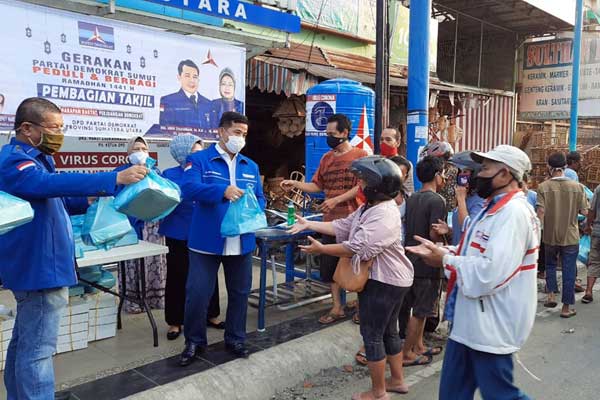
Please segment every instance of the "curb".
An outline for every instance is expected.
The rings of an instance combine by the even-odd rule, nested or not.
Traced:
[[[295,385],[307,375],[314,375],[325,369],[352,363],[354,354],[362,341],[358,327],[349,320],[331,327],[251,355],[247,360],[239,359],[167,384],[134,395],[126,398],[137,400],[218,400],[264,400],[273,396],[278,390]]]

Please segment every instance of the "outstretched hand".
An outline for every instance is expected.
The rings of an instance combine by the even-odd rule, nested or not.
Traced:
[[[309,221],[304,218],[301,216],[296,214],[296,223],[287,230],[287,233],[294,235],[306,230],[310,229]]]
[[[309,245],[299,245],[299,249],[300,248],[302,252],[309,254],[321,254],[323,251],[323,244],[317,240],[310,236],[307,237],[310,243]]]
[[[443,267],[443,257],[450,252],[446,248],[439,246],[432,242],[419,236],[415,235],[414,239],[420,242],[420,245],[412,246],[407,246],[406,249],[409,252],[418,256],[427,264],[433,267]]]

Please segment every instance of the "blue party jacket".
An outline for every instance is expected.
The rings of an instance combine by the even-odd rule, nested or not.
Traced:
[[[230,183],[230,177],[228,165],[216,149],[216,143],[207,149],[191,154],[186,165],[182,187],[183,197],[194,201],[194,209],[188,241],[188,247],[192,250],[214,254],[223,254],[225,239],[220,233],[221,225],[230,203],[224,196],[226,190]],[[236,186],[245,191],[249,185],[253,185],[253,189],[261,207],[265,207],[265,202],[258,165],[247,157],[239,153],[236,157]],[[256,245],[254,232],[241,235],[241,254],[247,254],[253,251]]]
[[[75,247],[71,225],[67,210],[68,207],[75,213],[85,211],[87,200],[84,196],[105,196],[114,194],[116,186],[116,173],[85,174],[81,173],[56,173],[53,159],[31,146],[14,139],[0,150],[0,190],[30,202],[34,212],[34,219],[29,223],[16,228],[0,237],[0,277],[5,288],[15,291],[30,291],[70,286],[77,283],[75,268]],[[80,196],[80,199],[68,199],[67,196]]]

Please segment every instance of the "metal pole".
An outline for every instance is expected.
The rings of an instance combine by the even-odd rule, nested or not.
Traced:
[[[480,25],[480,43],[479,56],[478,75],[478,82],[477,86],[480,87],[481,85],[481,74],[482,60],[483,40],[483,22],[481,22]]]
[[[380,154],[380,139],[381,133],[385,125],[386,121],[384,120],[386,115],[385,108],[387,102],[386,95],[388,91],[386,87],[387,66],[389,58],[386,53],[386,48],[388,25],[388,0],[377,0],[376,23],[376,71],[375,94],[375,112],[374,135],[374,153]]]
[[[407,121],[407,156],[416,168],[419,152],[421,147],[426,145],[428,138],[428,111],[429,89],[429,52],[430,30],[431,0],[424,0],[420,1],[412,1],[410,9],[409,36],[408,88]],[[415,189],[419,189],[421,185],[417,178],[413,167]]]
[[[458,32],[459,22],[459,14],[456,14],[455,25],[454,47],[453,71],[452,78],[452,82],[455,83],[456,81],[456,73],[457,53]]]
[[[573,45],[572,81],[571,88],[570,126],[569,137],[569,151],[576,151],[577,140],[578,118],[578,108],[579,86],[580,64],[582,32],[583,8],[583,0],[577,0],[576,7],[576,23],[574,32]]]

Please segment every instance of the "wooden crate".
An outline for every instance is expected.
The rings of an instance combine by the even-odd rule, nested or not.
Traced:
[[[542,148],[532,148],[531,151],[530,159],[532,163],[545,163],[546,161],[546,149]]]
[[[585,177],[588,184],[592,184],[596,185],[600,184],[600,165],[596,164],[598,165],[591,165],[587,168]]]

